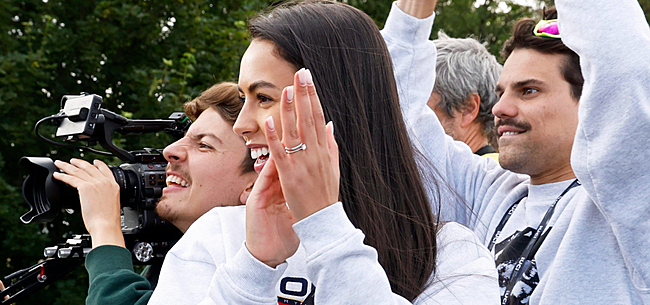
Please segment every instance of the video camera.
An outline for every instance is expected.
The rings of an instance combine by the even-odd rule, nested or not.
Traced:
[[[166,184],[166,162],[160,149],[147,148],[130,152],[116,146],[113,142],[113,136],[116,132],[124,135],[161,132],[165,132],[177,140],[183,137],[192,122],[181,112],[174,112],[168,119],[132,120],[101,107],[102,99],[99,95],[81,93],[81,95],[67,95],[62,98],[60,112],[42,119],[36,123],[35,132],[38,137],[54,145],[80,149],[103,155],[115,156],[126,163],[116,166],[109,166],[120,189],[121,224],[127,248],[131,251],[134,264],[161,264],[166,253],[182,234],[178,229],[158,217],[154,210]],[[53,173],[59,171],[50,158],[42,157],[22,157],[19,163],[30,171],[22,186],[24,199],[30,205],[30,210],[19,218],[25,223],[53,221],[61,210],[75,211],[81,209],[77,189],[53,178]],[[9,304],[45,286],[71,271],[80,264],[91,248],[90,236],[86,235],[76,235],[62,244],[44,249],[44,254],[48,259],[31,267],[15,272],[4,280],[15,282],[4,291],[0,292],[0,304]],[[65,142],[54,141],[40,134],[39,127],[48,121],[57,127],[56,138],[63,138]],[[99,143],[106,151],[91,148]],[[70,144],[75,142],[86,142],[85,146]],[[11,295],[10,300],[3,300],[5,295]]]

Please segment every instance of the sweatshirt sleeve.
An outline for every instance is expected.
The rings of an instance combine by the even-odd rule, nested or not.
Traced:
[[[433,110],[428,107],[427,102],[432,92],[436,74],[436,47],[429,38],[435,15],[420,20],[403,12],[394,3],[382,33],[392,58],[402,112],[414,146],[425,156],[426,160],[419,162],[425,183],[433,185],[435,180],[442,181],[439,185],[449,184],[453,191],[440,190],[441,220],[458,222],[466,225],[475,231],[479,237],[485,240],[489,237],[488,227],[505,213],[507,206],[518,199],[526,189],[521,183],[527,180],[527,176],[514,174],[501,168],[495,160],[475,155],[467,145],[446,135],[442,126]],[[465,202],[459,204],[455,192],[460,195]],[[510,192],[519,185],[520,191]],[[488,204],[492,201],[498,204]],[[439,210],[436,205],[433,210]]]
[[[287,267],[286,262],[272,268],[257,259],[249,252],[244,243],[233,259],[226,263],[219,266],[211,282],[206,299],[199,305],[225,304],[255,305],[260,304],[277,305],[276,286]]]
[[[342,203],[338,202],[309,216],[297,223],[293,227],[307,253],[307,274],[316,287],[315,298],[320,304],[410,304],[410,302],[398,295],[392,293],[388,277],[378,261],[377,253],[375,249],[362,243],[365,237],[363,233],[352,225],[344,211]]]
[[[134,272],[132,262],[131,253],[126,249],[122,247],[112,246],[107,245],[95,248],[90,251],[86,258],[85,265],[89,275],[89,289],[86,304],[91,305],[95,304],[128,305],[142,305],[146,304],[151,296],[152,291],[148,280]]]
[[[353,226],[339,202],[308,217],[295,224],[294,228],[307,254],[307,270],[309,277],[315,284],[315,298],[321,304],[412,304],[408,300],[392,292],[387,275],[378,261],[378,256],[375,249],[363,243],[365,235]],[[470,230],[458,224],[446,224],[438,234],[438,250],[436,274],[420,296],[415,299],[414,304],[499,304],[497,276],[492,256]]]
[[[558,19],[563,42],[580,56],[580,63],[585,82],[579,106],[579,122],[573,147],[571,161],[574,171],[595,204],[611,227],[634,285],[640,291],[650,293],[650,223],[647,218],[650,213],[649,197],[650,165],[649,159],[650,143],[647,138],[650,133],[650,30],[641,8],[636,0],[557,0]]]

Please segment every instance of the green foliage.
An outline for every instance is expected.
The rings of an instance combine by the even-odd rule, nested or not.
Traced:
[[[0,198],[0,275],[4,276],[42,260],[43,248],[61,242],[72,234],[85,232],[80,214],[62,215],[50,224],[21,224],[18,217],[28,210],[20,193],[22,183],[27,173],[17,163],[21,156],[48,156],[55,159],[67,160],[72,157],[98,158],[69,149],[51,146],[33,136],[33,127],[38,119],[58,112],[62,95],[89,92],[104,96],[103,107],[133,118],[166,118],[171,112],[182,110],[182,105],[216,82],[236,79],[240,57],[247,46],[246,21],[253,14],[267,5],[264,1],[220,1],[184,0],[100,1],[70,0],[63,2],[52,0],[0,0],[0,114],[3,119],[0,123]],[[88,284],[85,270],[79,267],[75,272],[56,282],[20,304],[80,304],[84,302]],[[118,138],[121,146],[131,150],[147,147],[163,147],[171,141],[165,134]],[[45,125],[41,132],[47,136],[54,134],[54,128]],[[114,158],[100,158],[113,164],[121,163]]]
[[[57,159],[67,160],[72,157],[98,158],[69,149],[50,146],[34,136],[33,127],[38,119],[58,112],[62,95],[89,92],[104,96],[103,107],[132,118],[162,118],[182,109],[182,105],[216,82],[237,79],[240,58],[247,46],[246,22],[255,13],[277,1],[251,0],[66,0],[0,0],[0,174],[0,275],[7,275],[16,270],[30,266],[42,259],[43,248],[61,242],[72,234],[85,232],[80,214],[62,215],[52,223],[24,225],[17,219],[28,210],[19,191],[27,172],[17,165],[21,156],[47,156]],[[466,37],[470,35],[484,42],[495,56],[507,37],[513,23],[522,16],[529,16],[534,12],[529,7],[513,4],[511,0],[439,0],[433,36],[441,29],[453,37]],[[79,269],[20,304],[82,304],[85,297],[88,283],[85,270]],[[150,146],[161,148],[171,141],[164,134],[120,138],[116,140],[128,151]],[[346,2],[365,11],[382,27],[391,5],[391,1],[348,0]],[[52,126],[43,128],[43,134],[49,136],[55,132]],[[118,165],[119,159],[102,157],[107,162]],[[642,5],[647,8],[650,0],[641,0]]]
[[[432,36],[437,37],[438,31],[441,30],[451,37],[461,38],[468,37],[472,37],[485,44],[490,52],[500,58],[499,53],[504,43],[510,36],[510,31],[513,24],[522,17],[530,17],[533,13],[533,8],[516,4],[509,0],[505,1],[489,0],[482,1],[470,0],[447,0],[438,2],[436,20]]]

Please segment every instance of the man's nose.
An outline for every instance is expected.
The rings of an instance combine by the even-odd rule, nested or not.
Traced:
[[[517,108],[515,102],[515,100],[510,94],[504,93],[500,98],[498,102],[493,106],[492,111],[495,117],[495,119],[498,118],[513,117],[517,116]]]
[[[187,155],[187,151],[186,146],[183,142],[186,138],[183,138],[167,146],[163,151],[163,155],[168,162],[181,162],[185,160]]]

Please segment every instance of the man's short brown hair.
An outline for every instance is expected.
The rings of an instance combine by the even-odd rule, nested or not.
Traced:
[[[512,37],[507,40],[502,51],[502,56],[507,59],[515,49],[531,49],[546,54],[561,54],[565,55],[564,64],[560,67],[563,77],[571,85],[571,94],[574,100],[578,101],[581,95],[584,82],[584,79],[581,72],[579,56],[565,45],[561,39],[535,36],[533,32],[537,22],[529,18],[519,20],[514,26]],[[548,20],[557,19],[557,12],[555,8],[551,8],[543,12],[544,20]]]
[[[190,119],[194,121],[199,117],[202,112],[211,107],[218,112],[225,121],[233,126],[242,108],[243,104],[240,99],[237,84],[230,82],[222,82],[214,85],[200,94],[200,95],[191,101],[184,104],[184,109],[185,113]],[[241,165],[243,174],[254,170],[253,164],[256,161],[246,155]]]

